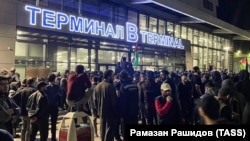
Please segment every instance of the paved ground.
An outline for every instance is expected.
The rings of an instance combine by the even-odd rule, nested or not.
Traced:
[[[59,141],[59,130],[61,126],[61,122],[63,118],[63,116],[67,113],[63,111],[60,111],[57,124],[57,141]],[[94,137],[94,141],[100,141],[100,137]],[[40,141],[40,140],[39,137],[40,139],[39,133],[39,131],[37,137],[36,141]],[[21,138],[15,138],[14,141],[21,141]],[[49,137],[48,141],[51,141],[51,135],[49,130]],[[99,120],[97,120],[98,125],[98,129],[99,127]],[[20,135],[20,130],[19,132],[16,133]],[[89,118],[92,120],[92,117]],[[97,130],[99,131],[99,129]]]

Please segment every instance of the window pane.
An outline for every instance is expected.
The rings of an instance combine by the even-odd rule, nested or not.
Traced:
[[[197,60],[199,56],[198,53],[198,47],[193,47],[193,58],[197,58]]]
[[[178,37],[179,39],[180,35],[180,25],[175,24],[174,33],[174,37]]]
[[[28,43],[26,43],[16,42],[15,55],[17,57],[22,57],[20,56],[25,57],[26,57],[26,52],[28,47]]]
[[[106,16],[104,17],[108,19],[105,20],[109,21],[112,20],[108,18],[112,17],[112,6],[109,4],[102,2],[101,1],[100,8],[100,15],[102,16]]]
[[[170,36],[174,36],[174,28],[173,23],[169,22],[167,22],[167,31]]]
[[[127,19],[126,13],[126,9],[121,7],[115,7],[115,22],[118,24],[124,25],[122,24],[126,23]]]
[[[83,63],[79,62],[77,63],[70,63],[70,69],[71,71],[75,71],[75,67],[78,65],[83,65],[84,66],[84,70],[87,70],[88,68],[88,64]]]
[[[193,30],[193,44],[198,44],[198,42],[199,34],[197,30]]]
[[[133,11],[130,11],[129,9],[128,14],[128,22],[129,22],[133,23],[137,25],[137,13]]]
[[[140,14],[139,19],[139,25],[141,30],[146,30],[146,32],[148,28],[147,25],[147,16],[142,14]]]
[[[127,58],[127,53],[121,52],[110,51],[104,50],[99,50],[98,53],[98,62],[101,63],[106,64],[104,63],[111,64],[116,64],[116,62],[120,62],[122,57],[122,56],[126,56]],[[128,57],[127,60],[128,62]]]
[[[214,45],[212,44],[213,40],[213,37],[210,33],[208,36],[208,47],[210,47],[215,48],[211,45]]]
[[[28,50],[28,57],[27,55],[28,63],[28,67],[43,67],[45,66],[44,62],[45,58],[45,45],[39,44],[29,44],[28,47],[29,45]]]
[[[187,27],[183,26],[181,26],[181,38],[183,39],[187,39]]]
[[[165,34],[166,32],[166,22],[162,20],[159,20],[159,24],[158,31],[159,34]]]
[[[157,19],[152,17],[150,17],[149,22],[149,31],[154,32],[156,33],[157,31]]]
[[[199,49],[199,55],[198,53],[199,59],[199,66],[201,66],[201,68],[205,69],[206,65],[205,60],[205,56],[203,56],[203,51],[206,49],[200,48]]]
[[[91,13],[98,14],[99,14],[99,0],[93,0],[89,1],[84,1],[83,4],[83,10]]]
[[[57,53],[55,55],[55,60],[59,62],[68,62],[68,51],[67,47],[58,46],[57,49]]]
[[[188,39],[191,43],[192,45],[193,41],[193,29],[192,28],[188,28]]]
[[[82,48],[71,48],[71,59],[70,57],[71,62],[82,63],[88,63],[88,49]]]

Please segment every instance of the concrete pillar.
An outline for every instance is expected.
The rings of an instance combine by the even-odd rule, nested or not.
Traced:
[[[15,51],[16,33],[16,4],[15,0],[0,0],[0,43],[0,58],[1,56],[0,63],[0,69],[6,68],[8,69],[14,66],[15,60]]]

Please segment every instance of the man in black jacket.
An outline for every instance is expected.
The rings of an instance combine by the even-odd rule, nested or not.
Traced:
[[[49,110],[48,98],[47,94],[45,92],[47,89],[47,84],[44,82],[42,81],[38,83],[37,88],[38,90],[31,95],[27,103],[28,114],[30,118],[31,126],[31,128],[30,141],[35,141],[38,130],[39,130],[40,134],[40,141],[47,141],[48,137],[48,131],[49,113],[48,108]]]
[[[27,86],[17,92],[15,96],[13,98],[21,108],[22,127],[21,132],[21,141],[29,141],[30,131],[30,120],[28,116],[28,111],[26,109],[27,99],[28,101],[29,96],[37,90],[34,86],[35,84],[35,80],[32,78],[28,78],[27,81]]]
[[[121,123],[123,132],[123,136],[125,140],[124,129],[125,125],[137,125],[138,123],[138,114],[139,104],[138,106],[139,99],[138,95],[139,89],[137,84],[133,84],[132,82],[132,78],[131,80],[128,75],[129,75],[128,72],[123,70],[124,71],[121,71],[119,75],[120,75],[121,84],[120,89],[120,101],[119,105],[120,109],[119,108],[120,113],[119,114],[121,118]]]
[[[5,75],[0,75],[0,116],[0,129],[4,129],[8,131],[11,135],[13,132],[13,122],[12,124],[13,115],[19,115],[20,113],[20,108],[13,100],[8,97],[8,81],[9,77]],[[2,140],[1,137],[0,140]]]

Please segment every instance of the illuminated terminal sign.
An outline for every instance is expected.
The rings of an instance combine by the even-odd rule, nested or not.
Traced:
[[[127,21],[125,26],[121,25],[115,25],[102,21],[86,18],[87,17],[76,16],[60,12],[58,12],[41,8],[32,6],[25,6],[25,10],[29,13],[29,23],[34,26],[41,26],[45,28],[60,30],[64,27],[67,27],[70,32],[74,32],[82,34],[89,34],[95,36],[100,36],[104,37],[109,38],[124,40],[131,43],[137,43],[141,38],[141,42],[147,44],[163,46],[171,47],[175,48],[184,49],[184,47],[182,43],[182,39],[173,37],[172,36],[162,35],[155,33],[138,29],[137,25],[134,24]],[[38,20],[38,17],[41,17],[42,20]],[[42,21],[39,24],[38,21]]]

